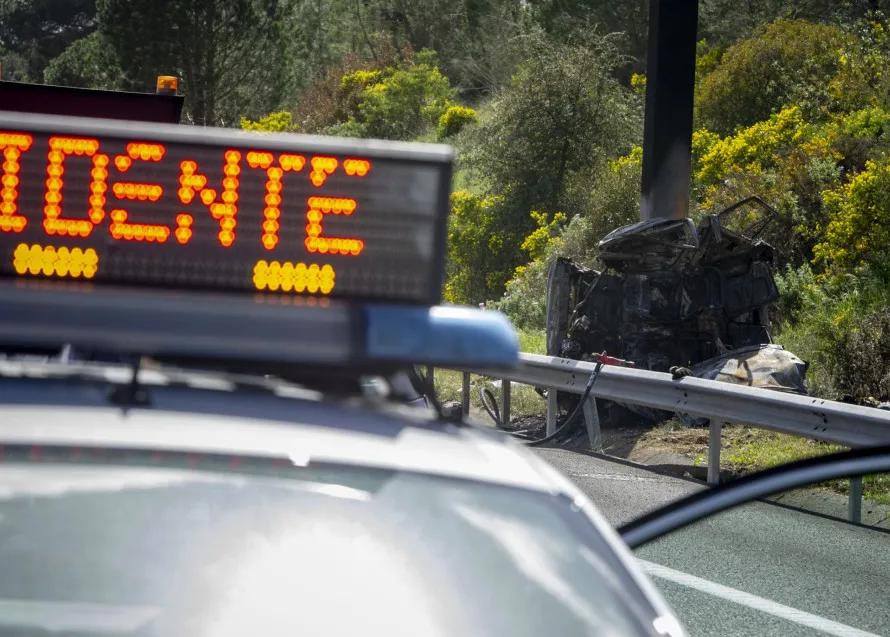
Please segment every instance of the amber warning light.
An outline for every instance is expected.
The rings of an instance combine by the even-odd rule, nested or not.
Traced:
[[[126,125],[28,117],[23,121],[0,115],[0,274],[9,278],[74,280],[144,286],[300,294],[436,304],[440,299],[451,166],[450,149],[443,147],[355,143],[348,140],[260,134],[169,126]]]

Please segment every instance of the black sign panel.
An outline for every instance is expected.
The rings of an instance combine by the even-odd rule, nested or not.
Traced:
[[[0,276],[66,279],[168,288],[256,291],[436,304],[440,299],[452,157],[449,147],[180,127],[0,114]]]

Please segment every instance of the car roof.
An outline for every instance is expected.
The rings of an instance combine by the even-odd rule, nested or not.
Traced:
[[[109,404],[109,382],[126,368],[103,367],[104,382],[88,374],[86,378],[53,377],[53,364],[24,365],[0,360],[0,445],[51,445],[85,447],[118,447],[163,451],[288,457],[295,463],[324,462],[404,471],[491,484],[560,496],[582,511],[611,550],[611,559],[617,560],[658,615],[670,616],[671,611],[613,528],[578,487],[546,461],[503,432],[484,426],[438,420],[426,409],[364,399],[327,400],[320,394],[272,382],[275,393],[225,391],[222,379],[211,373],[187,373],[175,383],[177,374],[158,373],[150,392],[151,407],[141,408]]]
[[[221,383],[222,375],[186,373],[191,385],[170,383],[170,378],[160,378],[148,389],[150,406],[117,405],[109,401],[109,383],[96,378],[41,378],[9,375],[10,364],[0,362],[0,444],[18,444],[121,447],[190,452],[289,457],[293,463],[324,462],[417,472],[548,492],[566,492],[534,455],[504,434],[486,427],[440,421],[425,409],[404,407],[360,397],[332,400],[310,391],[276,392],[238,391]]]

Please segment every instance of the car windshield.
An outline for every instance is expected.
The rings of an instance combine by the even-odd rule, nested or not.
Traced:
[[[29,463],[0,465],[0,635],[74,634],[205,635],[285,634],[474,635],[639,635],[630,600],[617,592],[620,584],[589,541],[590,529],[578,529],[569,504],[548,495],[464,481],[378,470],[346,468],[307,469],[305,478],[285,479],[243,474],[207,473],[155,467],[77,466]]]

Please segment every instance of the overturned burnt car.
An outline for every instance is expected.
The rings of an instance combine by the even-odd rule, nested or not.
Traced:
[[[691,219],[652,219],[616,229],[600,241],[598,248],[604,271],[583,268],[567,259],[558,259],[550,269],[547,294],[547,354],[584,361],[604,352],[643,369],[666,372],[676,367],[688,368],[694,376],[697,370],[720,368],[734,359],[733,351],[745,356],[746,367],[775,368],[773,373],[754,374],[748,383],[758,387],[760,379],[769,378],[768,388],[804,393],[806,364],[792,354],[777,354],[781,347],[772,345],[767,325],[767,306],[779,298],[773,270],[773,248],[759,237],[775,216],[774,210],[756,196],[737,203],[718,214],[705,218],[697,227]],[[654,423],[673,415],[643,408],[598,401],[602,425],[638,424],[641,418]],[[760,205],[765,212],[756,223],[738,232],[726,228],[728,216],[751,202]],[[577,397],[559,394],[559,406],[571,410]],[[682,419],[689,424],[699,424],[691,419]]]

